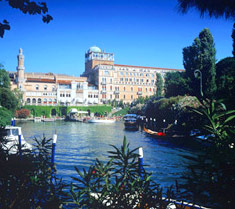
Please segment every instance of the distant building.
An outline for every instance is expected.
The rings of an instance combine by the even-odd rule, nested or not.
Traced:
[[[30,105],[64,105],[68,106],[87,105],[102,104],[112,100],[121,101],[121,100],[125,103],[130,103],[139,97],[144,97],[154,95],[156,91],[156,72],[160,73],[164,77],[165,72],[185,71],[180,69],[174,69],[126,65],[114,64],[114,54],[105,52],[93,45],[85,54],[85,71],[82,75],[82,77],[69,76],[64,74],[44,73],[29,73],[25,72],[23,49],[20,49],[17,57],[18,63],[17,68],[17,72],[9,72],[9,76],[11,80],[11,88],[13,89],[17,88],[23,92],[23,103]]]
[[[26,73],[24,63],[24,56],[21,48],[17,57],[18,61],[17,72],[8,72],[11,80],[11,88],[13,89],[17,88],[23,92],[23,103],[29,105],[71,105],[79,105],[98,104],[98,91],[95,86],[89,86],[86,77],[80,77],[70,76],[62,74],[44,73]]]
[[[144,97],[154,95],[156,91],[156,72],[160,73],[164,77],[165,72],[185,71],[181,69],[158,68],[152,67],[114,64],[114,53],[107,53],[103,51],[98,47],[94,46],[89,49],[85,55],[85,71],[82,76],[87,77],[89,82],[98,87],[99,93],[99,103],[106,103],[114,99],[118,101],[122,100],[125,103],[130,103],[139,97]]]

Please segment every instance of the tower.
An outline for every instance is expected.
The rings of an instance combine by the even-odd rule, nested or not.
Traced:
[[[22,85],[20,84],[24,83],[25,79],[24,78],[24,69],[25,71],[24,62],[24,58],[23,51],[20,47],[19,52],[19,53],[17,57],[18,62],[17,71],[17,83],[19,88],[22,88]]]
[[[94,47],[90,47],[88,51],[85,54],[85,74],[89,74],[93,68],[97,65],[102,64],[110,65],[114,65],[114,54],[112,53],[106,53],[99,48],[100,47],[92,46]]]

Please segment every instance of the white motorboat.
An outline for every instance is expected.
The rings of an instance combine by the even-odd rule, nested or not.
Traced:
[[[26,142],[23,136],[21,129],[21,127],[10,126],[6,126],[4,130],[2,131],[4,132],[3,135],[4,142],[1,143],[3,150],[8,151],[9,154],[15,154],[18,152],[19,140],[19,135],[21,135],[21,150],[23,151],[32,150],[32,145]]]
[[[117,121],[113,119],[105,119],[101,118],[97,118],[95,119],[91,119],[86,122],[91,123],[113,123]]]

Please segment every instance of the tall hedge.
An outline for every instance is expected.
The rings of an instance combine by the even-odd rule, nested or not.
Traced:
[[[107,113],[111,112],[112,107],[110,106],[103,105],[91,106],[41,106],[27,105],[22,108],[24,108],[30,110],[32,116],[39,117],[44,115],[47,117],[51,117],[51,114],[53,109],[56,110],[56,116],[62,116],[67,115],[68,112],[73,108],[77,109],[78,110],[86,111],[90,110],[91,113],[97,113],[101,115],[104,115],[106,111]]]

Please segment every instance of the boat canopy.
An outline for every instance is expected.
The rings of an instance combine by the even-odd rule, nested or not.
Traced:
[[[129,118],[130,117],[135,118],[139,117],[135,114],[127,114],[123,117],[125,118]]]
[[[78,110],[76,108],[72,108],[69,112],[70,113],[78,113]]]

